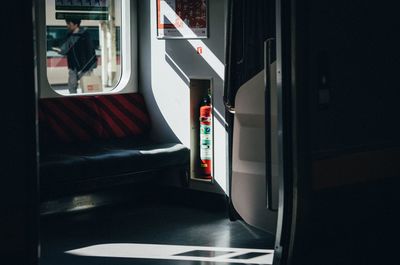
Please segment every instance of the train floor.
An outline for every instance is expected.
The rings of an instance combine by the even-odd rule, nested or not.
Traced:
[[[186,202],[181,204],[175,195],[175,200],[167,200],[167,195],[164,200],[157,199],[133,201],[100,207],[94,209],[69,213],[48,215],[41,218],[41,254],[40,265],[85,265],[100,264],[105,265],[140,264],[153,265],[164,264],[187,265],[236,264],[272,264],[274,237],[270,234],[247,225],[242,220],[230,221],[223,207],[207,207],[207,204],[212,204],[213,200],[200,200],[195,203],[188,203],[187,197],[179,197]]]

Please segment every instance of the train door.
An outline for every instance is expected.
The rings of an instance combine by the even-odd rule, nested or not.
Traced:
[[[230,20],[230,59],[225,95],[227,109],[232,113],[232,163],[230,199],[231,215],[233,219],[240,218],[249,224],[271,233],[275,235],[274,264],[286,264],[287,260],[288,243],[291,237],[290,226],[292,222],[292,202],[293,196],[291,187],[292,169],[291,165],[294,157],[294,151],[292,139],[294,130],[292,130],[293,120],[292,110],[295,105],[296,99],[291,92],[290,79],[291,61],[290,22],[290,6],[283,7],[282,1],[259,1],[249,4],[238,1],[232,1],[230,9],[232,16]],[[243,26],[241,31],[231,30],[239,25]]]
[[[238,1],[232,1],[230,9],[231,13],[230,28],[242,27],[241,31],[230,31],[230,63],[226,93],[226,105],[234,106],[235,112],[233,117],[232,149],[231,205],[244,221],[254,226],[274,234],[276,229],[278,196],[277,177],[277,161],[272,165],[266,162],[269,157],[273,158],[277,157],[277,134],[270,132],[272,128],[276,130],[277,123],[276,84],[274,72],[276,67],[274,51],[275,27],[275,15],[274,1],[259,1],[249,4]]]

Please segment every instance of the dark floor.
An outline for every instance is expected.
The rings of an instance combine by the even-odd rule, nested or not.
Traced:
[[[142,203],[127,203],[116,206],[108,206],[81,212],[46,216],[41,219],[41,265],[116,264],[189,264],[193,265],[202,264],[270,264],[265,258],[272,258],[272,254],[266,253],[267,249],[273,249],[274,237],[270,234],[248,226],[241,221],[231,222],[227,217],[226,210],[204,207],[198,207],[187,203],[147,201]],[[204,203],[213,203],[208,200]],[[70,251],[75,253],[65,253]]]

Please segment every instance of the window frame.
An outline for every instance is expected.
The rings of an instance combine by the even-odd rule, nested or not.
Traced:
[[[35,62],[37,77],[39,97],[44,98],[66,96],[86,96],[104,94],[124,93],[133,92],[137,92],[138,83],[137,70],[137,40],[138,36],[136,27],[132,27],[132,23],[137,20],[137,1],[121,0],[121,8],[120,43],[120,68],[121,74],[119,80],[114,87],[110,91],[106,91],[95,93],[84,93],[70,94],[57,92],[50,84],[47,74],[47,34],[46,11],[46,1],[35,0],[35,7],[34,11],[35,15],[35,27],[34,34],[36,55]]]

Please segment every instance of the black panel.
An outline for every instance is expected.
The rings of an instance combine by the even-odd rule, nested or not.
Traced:
[[[1,179],[0,192],[0,251],[1,263],[16,264],[37,264],[38,220],[37,180],[36,163],[36,129],[35,125],[36,111],[36,104],[34,76],[34,53],[32,13],[32,1],[3,1],[2,6],[2,21],[7,25],[3,30],[3,35],[1,43],[1,60],[2,64],[1,77],[1,101],[0,105],[1,121],[1,148],[2,156],[0,170]]]
[[[200,257],[215,257],[232,253],[233,252],[223,251],[215,251],[199,250],[195,250],[193,251],[185,252],[183,253],[175,254],[175,256],[183,256]]]
[[[233,259],[253,259],[251,258],[259,257],[265,255],[272,255],[269,253],[270,254],[263,253],[251,252],[249,253],[248,253],[232,257],[230,258]]]
[[[263,69],[264,69],[264,41],[275,36],[274,9],[274,1],[257,0],[249,1],[232,0],[230,3],[228,32],[227,49],[227,63],[224,99],[227,105],[234,106],[236,93],[239,88]]]
[[[321,1],[312,1],[291,1],[293,13],[286,17],[292,26],[291,45],[285,52],[294,51],[291,58],[293,69],[292,91],[296,92],[297,138],[297,153],[293,152],[298,158],[295,170],[296,211],[291,224],[291,229],[296,228],[290,235],[294,247],[292,264],[313,265],[348,264],[355,265],[378,264],[395,264],[398,260],[397,253],[399,230],[398,206],[400,198],[398,191],[399,183],[398,179],[385,179],[390,170],[374,161],[377,170],[373,173],[382,180],[372,181],[363,175],[363,168],[355,168],[353,163],[337,163],[337,168],[360,178],[354,185],[334,186],[324,190],[313,190],[312,180],[324,181],[324,176],[313,176],[312,161],[332,159],[346,155],[398,147],[400,143],[400,127],[398,121],[400,91],[398,87],[398,66],[400,61],[399,42],[397,34],[399,24],[396,3],[392,1],[371,2],[365,1]],[[337,175],[337,180],[344,176]]]

